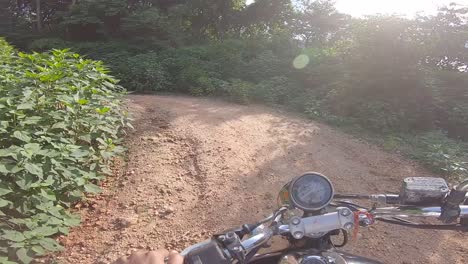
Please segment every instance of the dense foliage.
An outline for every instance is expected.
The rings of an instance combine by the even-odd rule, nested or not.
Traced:
[[[82,198],[84,192],[95,193],[100,191],[97,182],[106,174],[110,173],[109,168],[112,157],[122,152],[123,148],[118,146],[120,129],[128,125],[121,99],[122,90],[100,62],[84,59],[78,55],[64,50],[56,50],[46,53],[19,53],[4,41],[0,39],[0,226],[0,263],[7,263],[8,259],[29,263],[33,257],[41,255],[48,251],[60,250],[60,245],[49,236],[57,234],[68,234],[68,227],[79,224],[79,219],[65,210],[72,204]]]

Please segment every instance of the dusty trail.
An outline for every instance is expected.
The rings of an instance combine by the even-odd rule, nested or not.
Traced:
[[[403,177],[430,175],[427,171],[397,156],[389,154],[322,124],[311,122],[271,108],[256,106],[241,106],[215,100],[172,96],[138,96],[129,96],[129,106],[135,117],[134,125],[137,129],[130,134],[128,141],[129,153],[128,166],[121,176],[111,178],[103,194],[97,199],[90,201],[91,207],[81,209],[84,224],[62,240],[67,250],[55,258],[62,263],[108,263],[121,255],[137,249],[152,249],[162,247],[179,250],[189,245],[207,238],[214,232],[243,223],[257,220],[270,213],[274,206],[277,192],[282,185],[294,176],[310,170],[321,172],[332,180],[338,192],[375,192],[396,191]],[[468,244],[463,234],[454,232],[422,231],[380,223],[366,230],[362,230],[359,240],[351,243],[346,249],[354,253],[381,259],[386,263],[468,263]]]

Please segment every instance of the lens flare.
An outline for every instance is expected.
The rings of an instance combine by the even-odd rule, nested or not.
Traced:
[[[309,64],[310,60],[308,56],[304,54],[299,54],[293,61],[293,67],[297,69],[302,69],[306,67]]]

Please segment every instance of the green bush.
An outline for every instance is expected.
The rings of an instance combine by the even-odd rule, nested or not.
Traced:
[[[256,57],[250,61],[248,63],[246,67],[246,74],[249,80],[256,82],[262,81],[274,77],[283,75],[288,68],[285,66],[285,62],[278,57],[270,50],[266,50],[261,53]],[[290,65],[288,60],[286,65]]]
[[[406,137],[403,141],[405,145],[412,146],[408,153],[414,158],[421,161],[436,171],[443,173],[448,177],[456,181],[468,176],[468,146],[466,143],[449,138],[444,132],[438,131],[424,133],[420,136]]]
[[[436,107],[435,108],[436,116],[438,119],[438,125],[442,128],[448,131],[451,137],[460,138],[468,140],[468,77],[467,73],[448,71],[432,71],[430,77],[429,84],[433,92],[433,96]]]
[[[162,64],[157,54],[155,53],[146,53],[134,56],[128,57],[119,64],[118,65],[114,59],[114,65],[116,66],[112,68],[118,72],[118,76],[122,81],[124,86],[137,91],[165,91],[170,90],[171,83],[166,68]]]
[[[42,39],[37,39],[31,42],[28,47],[30,50],[39,51],[47,51],[53,49],[62,49],[70,46],[71,43],[59,38],[40,38]]]
[[[208,72],[194,65],[191,65],[183,69],[182,69],[178,76],[178,80],[176,83],[178,91],[188,91],[190,94],[199,96],[204,95],[210,95],[214,93],[216,88],[216,78],[212,76],[216,74]]]
[[[291,80],[284,76],[276,76],[278,77],[273,77],[260,82],[256,84],[252,92],[252,96],[257,100],[264,101],[270,103],[274,103],[283,104],[288,101],[289,97],[293,95],[293,88],[291,84]]]
[[[231,80],[220,87],[221,93],[229,99],[235,102],[241,103],[242,104],[246,104],[250,102],[252,91],[254,88],[254,84],[240,79],[231,79]]]
[[[49,53],[36,53],[30,54],[18,53],[4,41],[0,40],[0,230],[0,262],[5,263],[8,259],[28,263],[33,257],[42,255],[48,251],[60,250],[60,246],[51,236],[68,233],[68,227],[79,224],[79,219],[65,210],[73,203],[82,198],[85,192],[95,193],[99,192],[98,181],[106,174],[110,174],[109,165],[115,155],[122,153],[123,148],[118,145],[120,141],[119,136],[123,128],[129,126],[121,98],[123,90],[116,84],[116,80],[109,76],[105,67],[99,62],[83,59],[78,55],[66,51],[54,50]]]

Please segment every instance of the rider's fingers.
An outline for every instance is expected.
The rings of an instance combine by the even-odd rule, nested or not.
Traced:
[[[128,258],[128,262],[125,262],[129,264],[138,263],[142,263],[146,258],[147,251],[137,251],[137,252],[133,252]],[[146,263],[145,261],[144,263]]]
[[[169,255],[168,264],[183,264],[183,258],[182,256],[178,254],[179,253],[175,251],[171,251],[171,253]]]
[[[118,259],[114,262],[111,264],[124,264],[128,263],[128,261],[126,257],[122,257]]]
[[[147,263],[150,264],[164,264],[164,260],[169,254],[168,250],[160,249],[156,251],[147,252]]]

